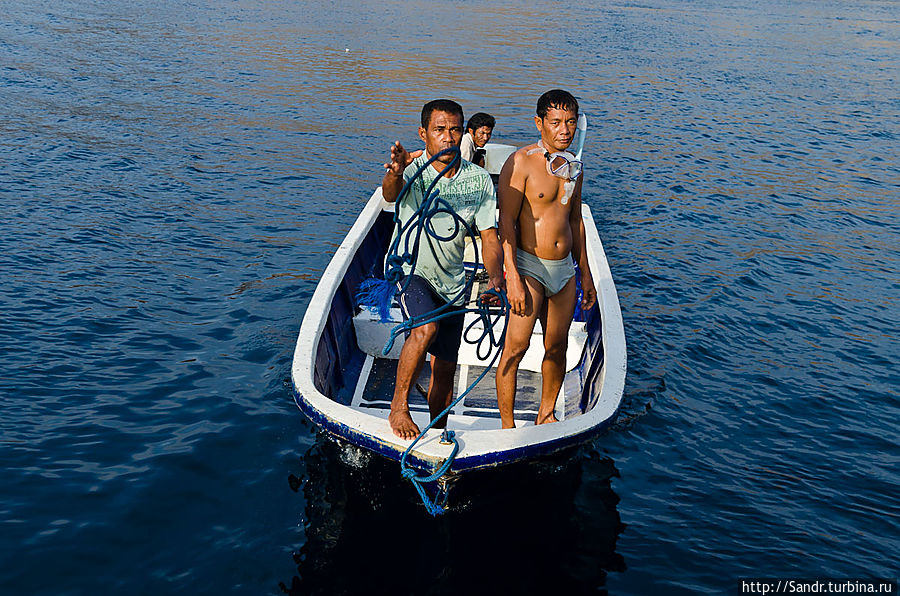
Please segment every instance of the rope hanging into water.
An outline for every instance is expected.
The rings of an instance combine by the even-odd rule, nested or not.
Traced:
[[[475,273],[481,264],[474,230],[457,214],[449,203],[441,198],[436,186],[445,173],[461,161],[459,147],[450,147],[433,156],[423,164],[403,187],[395,202],[397,206],[430,165],[444,154],[454,153],[453,160],[437,175],[423,194],[422,203],[404,224],[400,224],[398,207],[394,211],[394,223],[399,228],[386,256],[384,279],[367,278],[360,286],[357,297],[359,303],[378,311],[383,322],[388,319],[394,293],[406,291],[415,270],[423,234],[438,241],[448,241],[455,237],[462,228],[472,241],[475,252]],[[414,316],[392,328],[389,339],[383,351],[384,356],[389,353],[398,335],[419,326],[451,316],[464,316],[466,312],[479,315],[463,332],[463,340],[476,346],[476,354],[479,360],[486,360],[493,349],[497,348],[494,356],[474,382],[424,428],[400,457],[401,475],[412,482],[429,513],[434,516],[442,514],[445,510],[427,492],[425,485],[436,481],[449,471],[460,447],[453,431],[445,430],[441,441],[454,444],[451,453],[439,468],[429,475],[421,476],[407,463],[411,451],[437,421],[450,413],[489,372],[499,356],[505,339],[508,320],[509,303],[503,290],[490,289],[484,295],[492,296],[500,302],[500,308],[492,313],[488,304],[479,299],[475,306],[459,310],[450,310],[451,305],[469,295],[475,280],[474,272],[468,278],[463,288],[447,304],[422,315]],[[438,233],[432,224],[432,218],[441,214],[447,214],[453,217],[454,227],[446,236]],[[495,338],[494,325],[503,317],[503,332]],[[481,323],[481,335],[473,339],[470,334]],[[403,264],[412,266],[409,275],[404,275]]]

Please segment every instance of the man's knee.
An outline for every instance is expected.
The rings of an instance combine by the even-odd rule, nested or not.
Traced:
[[[436,337],[438,329],[438,324],[435,322],[431,322],[414,328],[410,332],[410,337],[414,342],[422,344],[425,348],[429,347]]]
[[[507,341],[504,347],[503,356],[505,360],[517,363],[521,361],[527,351],[530,342],[518,341]]]
[[[544,355],[545,359],[549,359],[555,361],[565,358],[567,347],[567,342],[564,337],[563,341],[546,342],[544,348]]]

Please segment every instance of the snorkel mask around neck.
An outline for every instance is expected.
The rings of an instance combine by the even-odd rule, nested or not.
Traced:
[[[582,173],[583,169],[583,163],[575,157],[575,155],[567,151],[557,152],[550,153],[543,144],[542,140],[539,140],[536,148],[528,151],[527,155],[537,152],[543,151],[547,164],[547,169],[548,173],[554,176],[565,180],[564,187],[564,195],[561,201],[562,205],[566,205],[574,190],[575,183]]]
[[[583,168],[583,163],[568,151],[555,152],[551,153],[544,146],[542,140],[539,140],[536,148],[528,151],[528,155],[542,151],[547,162],[547,170],[551,175],[571,181],[577,180],[581,175]]]

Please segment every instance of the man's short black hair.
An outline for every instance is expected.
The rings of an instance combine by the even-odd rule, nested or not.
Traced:
[[[480,112],[473,115],[466,126],[466,130],[476,130],[484,126],[487,126],[492,129],[495,127],[496,122],[494,117],[486,113]]]
[[[572,110],[577,114],[579,110],[578,102],[573,95],[566,91],[558,89],[554,89],[546,92],[538,98],[536,114],[543,120],[546,116],[550,108],[554,108],[564,110]]]
[[[464,121],[463,111],[461,106],[457,102],[447,99],[437,99],[424,104],[421,115],[421,126],[427,129],[431,116],[434,111],[440,111],[460,116],[460,122]]]

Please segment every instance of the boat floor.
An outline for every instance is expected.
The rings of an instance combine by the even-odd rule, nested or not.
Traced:
[[[396,377],[397,360],[367,356],[350,407],[363,410],[372,415],[388,418]],[[489,372],[450,413],[449,426],[454,429],[487,430],[500,428],[500,418],[497,403],[494,372]],[[539,407],[541,392],[541,374],[519,369],[514,415],[517,427],[533,425]],[[425,396],[430,380],[430,366],[426,363],[409,398],[410,411],[417,424],[424,425],[429,422],[429,412]],[[454,380],[454,398],[458,397],[484,370],[482,366],[458,365]],[[569,382],[568,376],[561,391],[556,406],[556,417],[561,420],[565,417],[565,399]]]
[[[403,341],[402,336],[395,341],[392,352],[386,357],[379,357],[392,327],[402,321],[399,306],[395,301],[389,321],[381,321],[377,315],[362,307],[354,319],[357,340],[366,355],[350,405],[369,414],[384,418],[388,417],[396,379],[397,361]],[[514,418],[517,427],[533,425],[539,408],[542,388],[541,363],[543,356],[543,329],[539,322],[534,329],[529,347],[518,369]],[[491,430],[500,428],[500,415],[498,410],[494,370],[488,373],[451,412],[447,426],[454,429]],[[581,372],[576,366],[580,361],[588,337],[584,322],[573,322],[570,328],[566,360],[566,374],[556,402],[555,415],[559,421],[582,413],[579,408],[582,385]],[[476,345],[462,341],[454,381],[454,400],[486,369],[476,363],[485,362],[477,353]],[[430,420],[426,394],[430,378],[430,365],[426,362],[409,397],[410,414],[420,427],[427,425]],[[475,277],[469,297],[470,305],[490,287],[487,274],[480,265],[477,273],[467,266],[466,275]],[[483,328],[475,314],[466,314],[465,329],[474,323],[474,336]],[[475,250],[467,238],[466,263],[475,262]],[[502,319],[495,319],[494,334],[501,335],[503,328]],[[486,357],[489,362],[499,348],[495,348]],[[480,239],[476,243],[480,252]]]

